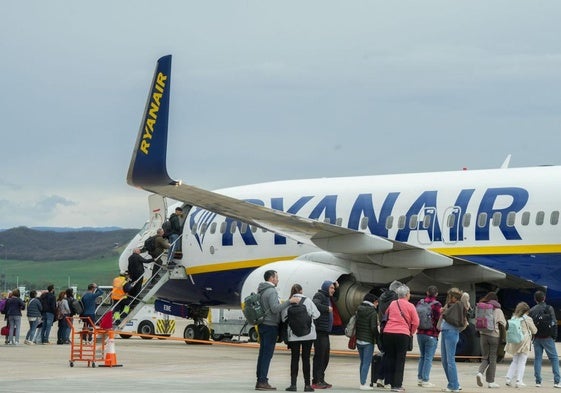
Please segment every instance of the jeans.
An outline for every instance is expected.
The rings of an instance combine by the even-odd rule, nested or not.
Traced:
[[[278,335],[278,326],[274,326],[261,324],[258,326],[258,330],[260,341],[260,345],[257,363],[256,374],[258,383],[264,383],[268,382],[268,374],[270,363],[272,359]]]
[[[360,363],[360,384],[365,386],[367,379],[368,373],[369,373],[373,355],[374,351],[374,344],[357,344],[357,348],[359,353]]]
[[[9,333],[8,338],[8,342],[12,344],[19,344],[19,340],[21,323],[21,316],[15,315],[8,316]]]
[[[49,341],[49,337],[51,329],[54,319],[54,313],[45,312],[43,314],[42,312],[43,320],[43,324],[41,332],[41,339],[42,343],[48,343]]]
[[[455,359],[456,346],[459,340],[459,331],[454,329],[441,330],[441,359],[442,363],[448,383],[447,388],[451,390],[459,390],[459,383]]]
[[[168,251],[168,256],[167,261],[169,262],[173,260],[174,258],[174,254],[176,249],[178,249],[178,243],[180,243],[175,241],[179,238],[179,234],[171,234],[168,236],[168,240],[171,246],[170,247]]]
[[[550,337],[551,338],[534,338],[534,352],[535,356],[534,365],[534,374],[536,383],[542,383],[541,373],[541,369],[543,353],[544,349],[550,361],[552,366],[552,370],[554,377],[554,384],[558,384],[560,381],[559,362],[558,355],[556,349],[554,340]]]
[[[433,358],[438,345],[438,338],[436,337],[424,334],[417,334],[417,338],[420,354],[419,362],[418,367],[418,380],[422,380],[424,383],[429,381]]]
[[[40,323],[41,319],[40,317],[28,317],[30,328],[26,335],[25,340],[30,341],[34,341],[38,324]]]

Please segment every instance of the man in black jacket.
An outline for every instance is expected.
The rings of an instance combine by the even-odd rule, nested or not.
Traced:
[[[314,321],[316,328],[317,337],[314,343],[313,373],[312,382],[312,388],[317,389],[323,389],[330,388],[333,386],[325,381],[325,371],[329,363],[330,349],[330,344],[329,333],[331,332],[333,324],[333,307],[330,299],[335,295],[336,290],[339,286],[338,282],[326,280],[313,298],[314,303],[320,312],[320,316]]]
[[[42,321],[41,338],[42,344],[49,344],[49,338],[50,332],[54,319],[56,308],[56,297],[54,293],[55,288],[53,284],[50,284],[47,288],[48,292],[44,293],[40,296],[40,299],[42,307]]]
[[[128,259],[128,269],[129,277],[133,286],[128,294],[134,303],[136,297],[140,292],[142,285],[142,278],[144,274],[145,269],[143,264],[150,263],[154,260],[142,257],[141,252],[139,248],[135,248],[131,254]]]

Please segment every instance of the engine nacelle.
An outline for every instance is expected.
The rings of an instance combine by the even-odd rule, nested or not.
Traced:
[[[343,267],[309,261],[293,260],[287,261],[279,261],[262,266],[253,271],[248,277],[244,283],[241,296],[242,301],[247,296],[253,292],[256,292],[259,284],[264,281],[264,273],[268,270],[274,270],[278,272],[279,278],[279,282],[277,288],[281,300],[288,300],[291,288],[293,284],[297,283],[301,285],[305,296],[312,298],[325,280],[335,281],[339,281],[339,297],[336,304],[342,319],[346,323],[361,302],[364,296],[371,288],[366,287],[354,280],[349,270]]]

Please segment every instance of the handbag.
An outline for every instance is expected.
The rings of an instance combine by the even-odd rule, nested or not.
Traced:
[[[6,324],[6,326],[3,326],[0,331],[0,334],[4,336],[8,336],[9,334],[9,328]]]
[[[353,336],[349,338],[348,344],[348,348],[352,350],[356,349],[356,345],[357,339],[356,335],[353,335]]]

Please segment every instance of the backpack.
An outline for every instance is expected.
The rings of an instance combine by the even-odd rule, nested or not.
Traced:
[[[83,303],[81,299],[79,300],[75,298],[73,298],[69,305],[71,310],[72,315],[73,314],[76,314],[80,316],[82,316],[84,311],[84,307]]]
[[[345,328],[345,336],[349,337],[350,338],[355,335],[356,335],[356,312],[350,319],[347,324]]]
[[[5,307],[7,300],[8,299],[3,299],[1,300],[0,301],[0,313],[5,314]]]
[[[287,314],[287,318],[288,324],[293,334],[298,337],[302,337],[308,335],[311,331],[312,319],[308,312],[307,308],[304,303],[306,298],[302,297],[299,303],[292,304],[288,307]]]
[[[476,304],[476,314],[475,327],[477,331],[489,333],[495,331],[494,308],[493,304],[481,302]]]
[[[423,298],[416,304],[416,310],[419,317],[419,324],[418,328],[422,330],[431,330],[435,327],[434,322],[432,310],[432,305],[436,303],[436,300],[429,303],[425,302]]]
[[[508,321],[508,327],[506,333],[506,343],[518,344],[522,342],[524,338],[524,333],[523,333],[521,325],[523,318],[519,317],[513,317]]]
[[[244,299],[244,305],[242,309],[244,315],[248,323],[252,325],[256,325],[262,323],[264,319],[267,314],[263,305],[261,301],[261,293],[252,293]]]
[[[144,244],[144,248],[151,254],[156,250],[156,236],[154,235],[155,236],[151,236],[145,240]]]
[[[162,229],[164,230],[164,237],[169,237],[169,236],[172,232],[172,228],[170,220],[165,220],[162,225]]]
[[[536,307],[535,313],[532,313],[531,316],[537,329],[536,337],[554,337],[553,328],[556,324],[556,323],[551,312],[550,306],[545,305],[541,307]]]

